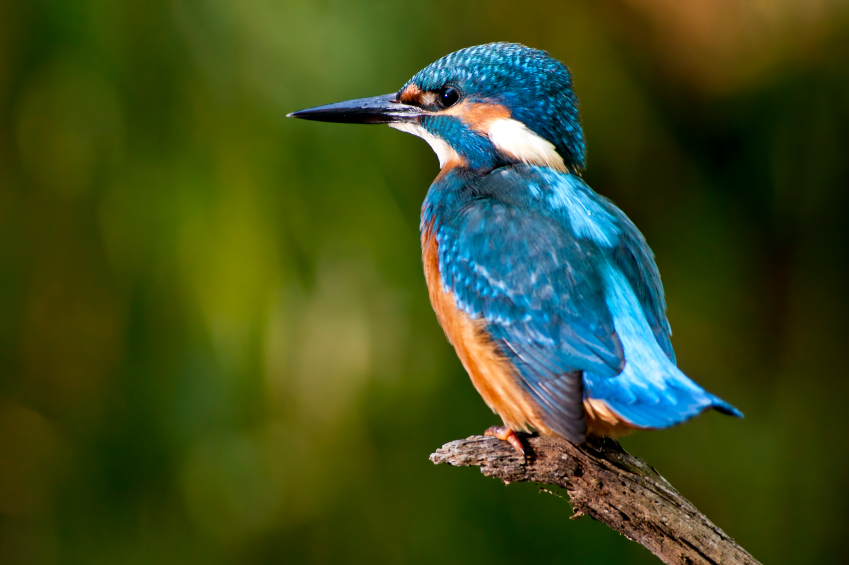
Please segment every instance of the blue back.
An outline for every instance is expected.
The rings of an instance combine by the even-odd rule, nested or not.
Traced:
[[[440,269],[445,289],[454,292],[459,307],[473,317],[485,317],[496,333],[519,332],[546,348],[559,344],[554,354],[563,370],[592,370],[610,376],[618,374],[625,362],[605,299],[600,267],[608,262],[620,268],[637,293],[659,345],[674,362],[660,277],[651,252],[638,230],[617,207],[591,190],[578,176],[534,166],[517,165],[497,169],[479,178],[462,170],[453,171],[432,186],[424,203],[422,222],[428,224],[433,220],[440,251]],[[587,220],[587,211],[597,218]]]
[[[430,188],[423,208],[422,225],[432,225],[439,248],[439,266],[444,289],[454,294],[457,307],[473,318],[485,320],[487,332],[518,369],[524,388],[537,399],[552,430],[567,437],[581,439],[582,411],[575,404],[585,398],[600,398],[637,427],[663,427],[677,423],[712,405],[730,412],[737,411],[691,382],[675,365],[661,282],[651,250],[632,222],[611,202],[596,194],[576,175],[528,165],[509,165],[481,175],[460,167],[445,174]]]

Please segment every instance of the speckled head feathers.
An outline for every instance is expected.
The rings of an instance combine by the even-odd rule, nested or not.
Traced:
[[[586,148],[571,74],[567,67],[546,52],[513,43],[492,43],[459,50],[438,60],[413,76],[401,90],[399,96],[411,91],[438,92],[447,85],[457,88],[463,99],[471,103],[485,103],[501,105],[509,111],[511,118],[523,123],[531,132],[552,143],[568,168],[584,169]]]

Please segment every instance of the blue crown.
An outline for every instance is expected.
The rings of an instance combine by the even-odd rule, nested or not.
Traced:
[[[553,144],[567,166],[578,169],[586,168],[586,146],[580,120],[577,97],[574,93],[572,75],[567,67],[544,51],[530,48],[520,44],[500,42],[477,46],[460,50],[443,57],[417,73],[401,90],[415,84],[421,91],[437,91],[446,84],[456,86],[471,102],[483,101],[500,103],[510,110],[512,118],[521,122],[532,131]]]

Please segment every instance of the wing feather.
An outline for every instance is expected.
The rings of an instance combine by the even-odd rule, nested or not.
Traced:
[[[594,378],[610,379],[621,373],[625,363],[622,345],[614,327],[601,274],[604,266],[613,262],[632,285],[661,348],[674,361],[660,280],[651,252],[637,229],[613,204],[589,190],[577,177],[551,177],[531,168],[517,167],[490,174],[475,187],[475,194],[450,214],[443,210],[435,234],[438,244],[440,277],[445,290],[453,295],[458,308],[473,318],[485,320],[487,332],[516,367],[524,388],[537,399],[550,429],[576,441],[582,441],[586,432],[583,408],[583,372],[593,373]],[[577,192],[564,195],[554,183],[560,182],[567,178]],[[550,203],[577,202],[579,206],[559,210]],[[547,195],[560,199],[545,201]]]

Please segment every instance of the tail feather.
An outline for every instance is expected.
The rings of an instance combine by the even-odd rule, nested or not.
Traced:
[[[744,414],[734,406],[718,397],[714,395],[711,395],[713,401],[710,407],[721,413],[738,418],[744,418]]]
[[[712,408],[724,414],[742,418],[742,412],[732,405],[703,389],[675,368],[673,375],[667,375],[662,387],[654,383],[648,388],[641,381],[627,378],[629,376],[610,378],[598,378],[588,373],[584,373],[585,387],[585,397],[603,401],[616,414],[636,427],[654,429],[671,427],[694,417],[706,410]]]
[[[613,267],[608,267],[604,272],[607,285],[606,300],[614,321],[614,325],[623,345],[626,366],[616,377],[605,377],[584,372],[584,398],[602,400],[615,413],[637,427],[646,428],[666,428],[688,420],[709,408],[713,408],[723,413],[739,417],[744,416],[738,409],[705,390],[686,376],[663,351],[646,319],[645,314],[631,286],[621,273]]]

